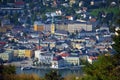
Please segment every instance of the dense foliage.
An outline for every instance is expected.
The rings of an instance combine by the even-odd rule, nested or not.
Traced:
[[[44,79],[47,80],[63,80],[63,77],[62,79],[61,75],[58,74],[57,71],[53,71],[55,70],[51,71],[45,75]]]
[[[120,68],[119,69],[120,65],[115,64],[117,63],[119,59],[114,56],[100,56],[98,60],[98,61],[91,65],[92,64],[87,65],[87,67],[85,67],[85,70],[86,76],[84,76],[83,80],[119,80],[120,73],[116,70],[119,70]]]

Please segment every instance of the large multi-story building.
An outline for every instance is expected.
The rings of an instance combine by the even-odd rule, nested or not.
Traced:
[[[92,24],[88,24],[87,22],[80,22],[76,23],[72,22],[74,23],[61,24],[56,24],[55,28],[56,26],[56,30],[64,30],[69,32],[72,33],[76,31],[80,31],[83,30],[88,31],[92,31]]]
[[[34,25],[34,30],[37,31],[49,31],[53,34],[56,33],[57,30],[62,30],[67,31],[71,33],[78,31],[84,30],[87,31],[92,31],[92,24],[85,22],[76,22],[72,21],[74,22],[70,21],[71,22],[67,21],[65,23],[61,22],[60,23],[56,23],[52,24],[54,23],[47,24],[39,23],[40,24],[36,23]]]
[[[68,24],[68,32],[72,32],[84,30],[87,31],[92,31],[92,25],[91,24],[87,24],[86,22],[84,23],[78,23]]]

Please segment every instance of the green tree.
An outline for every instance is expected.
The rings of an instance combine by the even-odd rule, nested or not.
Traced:
[[[63,78],[56,72],[58,71],[53,71],[55,70],[51,71],[50,72],[46,74],[44,78],[46,79],[44,80],[63,80]]]
[[[47,16],[44,14],[41,15],[42,20],[45,20],[43,21],[47,20]]]
[[[16,70],[15,66],[9,65],[5,66],[3,66],[3,74],[16,74]]]
[[[113,48],[118,52],[116,53],[120,53],[120,35],[116,36],[114,36],[113,39],[115,43],[114,45],[113,43]],[[117,31],[118,34],[120,34],[120,31]]]
[[[88,64],[84,69],[84,70],[87,75],[87,76],[82,79],[85,80],[89,80],[87,79],[92,80],[114,80],[115,76],[113,75],[110,76],[110,74],[114,66],[113,64],[112,57],[110,56],[99,56],[99,57],[98,61],[97,61],[92,64]]]
[[[16,71],[15,66],[8,65],[4,66],[6,65],[0,65],[0,80],[8,80],[10,78],[6,79],[7,78],[6,75],[9,75],[16,74]],[[13,80],[12,78],[11,80]]]

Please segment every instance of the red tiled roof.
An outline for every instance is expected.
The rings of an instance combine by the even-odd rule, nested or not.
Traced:
[[[61,53],[63,54],[59,54],[63,57],[69,56],[69,54],[67,53]]]
[[[15,2],[15,5],[24,5],[24,2],[22,1],[19,1]]]
[[[89,59],[93,60],[97,60],[98,59],[97,55],[96,57],[90,56]]]
[[[36,46],[37,49],[42,49],[44,47],[40,46]]]
[[[90,19],[90,22],[95,22],[96,20],[97,19],[94,18]]]
[[[7,43],[5,42],[0,42],[0,44],[5,45]]]

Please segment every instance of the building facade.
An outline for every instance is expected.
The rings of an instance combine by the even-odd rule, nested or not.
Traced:
[[[29,58],[33,57],[33,51],[31,50],[26,49],[24,50],[14,50],[14,56],[22,58],[26,58],[25,57]]]
[[[64,61],[65,59],[65,65],[72,66],[79,66],[80,64],[80,58],[79,57],[75,57],[69,56],[70,57],[65,57]]]
[[[13,60],[13,51],[12,50],[8,50],[2,53],[0,53],[0,57],[3,61],[8,62]]]

